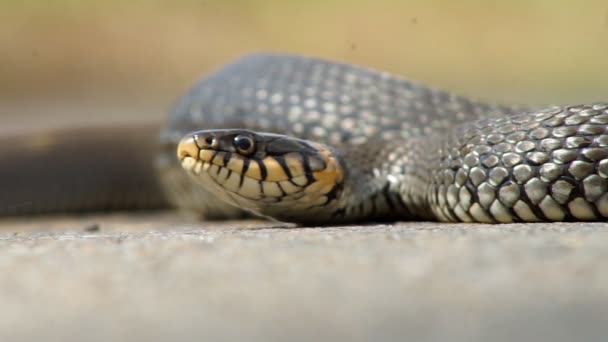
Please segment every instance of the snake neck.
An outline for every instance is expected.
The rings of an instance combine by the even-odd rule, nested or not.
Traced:
[[[431,219],[435,217],[431,209],[427,196],[427,189],[431,181],[429,177],[430,171],[430,166],[436,164],[439,156],[432,153],[441,142],[425,137],[417,137],[403,140],[398,142],[375,139],[371,139],[360,145],[346,144],[338,148],[340,160],[345,171],[344,190],[336,207],[334,217],[339,221],[355,221],[363,218],[378,221],[392,221],[400,219]]]
[[[479,119],[466,124],[457,124],[451,127],[437,130],[431,134],[406,134],[395,138],[394,134],[386,138],[376,137],[370,138],[359,144],[347,143],[337,148],[346,172],[344,190],[338,209],[339,216],[347,220],[370,219],[380,221],[390,221],[398,219],[437,219],[445,221],[456,221],[455,204],[448,205],[448,200],[447,187],[455,180],[456,176],[469,175],[470,170],[478,174],[480,169],[467,165],[466,157],[475,159],[471,156],[485,157],[490,146],[479,145],[478,140],[488,136],[490,141],[500,127],[511,123],[504,117],[511,117],[513,112],[524,111],[524,107],[519,106],[505,107],[494,106],[478,103],[482,108],[487,108],[487,112],[480,111]],[[484,172],[489,174],[492,168],[484,165]],[[532,117],[523,113],[522,118]],[[491,156],[492,161],[497,156]]]

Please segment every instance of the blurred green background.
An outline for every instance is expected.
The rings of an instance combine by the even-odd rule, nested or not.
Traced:
[[[320,1],[240,0],[177,1],[147,0],[122,1],[114,0],[0,0],[0,114],[7,125],[28,120],[39,123],[42,116],[51,120],[78,117],[83,121],[121,120],[126,117],[161,117],[178,94],[207,71],[245,53],[262,50],[281,51],[319,56],[361,64],[401,74],[412,79],[474,97],[502,102],[565,103],[608,99],[608,2],[604,0],[571,1],[543,0],[514,1],[334,0]]]

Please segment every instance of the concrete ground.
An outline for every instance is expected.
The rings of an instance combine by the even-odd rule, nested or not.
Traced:
[[[495,226],[419,222],[345,227],[288,229],[263,221],[200,223],[184,220],[171,213],[43,218],[0,221],[0,341],[152,341],[213,341],[232,340],[255,341],[371,340],[376,341],[604,341],[608,330],[608,223],[499,225]]]

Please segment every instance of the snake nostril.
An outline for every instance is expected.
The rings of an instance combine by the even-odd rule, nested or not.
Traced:
[[[179,143],[177,149],[177,156],[181,161],[187,157],[198,159],[199,150],[194,137],[193,136],[189,136],[182,139]]]

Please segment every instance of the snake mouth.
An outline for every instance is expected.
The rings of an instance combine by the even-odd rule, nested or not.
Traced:
[[[258,133],[242,130],[213,130],[193,133],[183,138],[178,146],[177,155],[183,168],[200,184],[219,198],[233,205],[256,212],[261,215],[276,215],[276,211],[290,211],[304,214],[307,209],[326,206],[335,201],[341,193],[343,186],[343,172],[338,160],[328,149],[321,145],[300,140],[294,138],[267,133]]]

